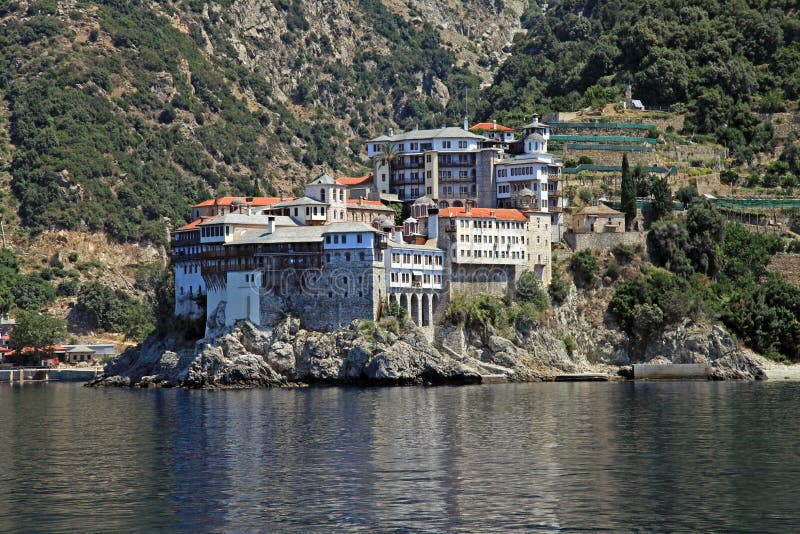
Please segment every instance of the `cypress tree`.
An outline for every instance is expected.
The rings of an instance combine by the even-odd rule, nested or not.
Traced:
[[[625,215],[625,222],[626,230],[630,230],[633,222],[636,216],[636,187],[630,169],[628,161],[627,154],[624,153],[622,163],[621,192],[621,210]]]

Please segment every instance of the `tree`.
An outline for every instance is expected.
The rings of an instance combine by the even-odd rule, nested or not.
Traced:
[[[543,311],[549,306],[549,300],[547,294],[542,288],[538,279],[532,271],[525,270],[520,276],[516,284],[516,299],[521,302],[529,303],[534,307],[536,311]]]
[[[621,194],[621,209],[625,215],[625,220],[626,230],[630,230],[633,222],[636,217],[636,185],[632,176],[628,161],[627,154],[624,154],[622,161]]]
[[[698,195],[697,190],[690,186],[684,186],[678,190],[676,194],[676,198],[683,204],[684,209],[687,209],[689,205]]]
[[[562,271],[556,264],[552,264],[552,273],[551,282],[548,288],[548,293],[552,302],[555,304],[562,304],[566,298],[568,290],[567,282],[564,279],[562,275]]]
[[[41,359],[41,355],[47,352],[46,348],[54,345],[56,341],[66,335],[65,324],[63,320],[46,316],[34,311],[21,311],[16,314],[16,325],[10,335],[10,345],[18,351],[19,358],[17,363],[29,364],[34,363]],[[22,353],[21,349],[29,347],[34,350],[29,353]]]
[[[653,213],[656,220],[660,219],[670,214],[671,214],[673,205],[672,193],[666,178],[662,177],[654,180],[652,184],[651,191],[653,196],[652,207]]]
[[[588,286],[593,285],[597,280],[597,274],[598,264],[596,259],[590,249],[585,249],[573,255],[570,261],[570,267],[576,277],[577,280]]]
[[[720,246],[723,241],[726,219],[708,200],[693,203],[688,210],[685,218],[686,226],[689,236],[688,256],[696,271],[712,276],[719,270],[722,257]]]
[[[28,310],[40,309],[54,300],[56,296],[56,291],[54,286],[36,274],[19,276],[12,290],[14,297],[14,302],[15,306],[21,309]]]

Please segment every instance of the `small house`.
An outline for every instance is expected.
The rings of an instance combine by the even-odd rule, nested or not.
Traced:
[[[601,204],[596,206],[588,206],[583,208],[573,215],[573,224],[572,229],[574,233],[621,233],[625,231],[625,217],[624,213],[613,209],[605,205]]]
[[[86,346],[75,346],[65,352],[64,358],[64,362],[72,364],[83,362],[90,362],[94,361],[97,352]]]

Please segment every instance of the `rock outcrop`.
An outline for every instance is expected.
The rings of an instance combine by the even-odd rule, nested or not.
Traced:
[[[542,317],[539,323],[524,328],[500,330],[491,327],[478,331],[456,326],[437,326],[434,343],[411,323],[392,320],[378,322],[358,321],[331,333],[303,329],[298,318],[286,318],[269,330],[244,321],[231,328],[216,327],[207,338],[192,345],[175,338],[147,342],[112,361],[94,385],[129,386],[176,386],[196,388],[229,388],[287,386],[294,384],[364,384],[387,385],[474,383],[489,379],[516,381],[552,380],[565,373],[602,372],[614,377],[621,375],[633,360],[660,364],[703,363],[711,366],[711,379],[765,379],[763,361],[743,350],[723,327],[687,322],[658,333],[635,359],[628,352],[628,339],[605,313],[610,292],[602,288],[582,298],[573,288],[563,304]],[[224,322],[214,320],[211,326]]]
[[[288,318],[270,330],[261,329],[247,322],[240,322],[235,327],[219,333],[211,340],[203,340],[194,347],[177,352],[165,348],[169,341],[148,343],[128,351],[110,363],[94,385],[127,386],[177,386],[195,388],[227,388],[285,386],[299,383],[404,385],[411,384],[476,383],[482,381],[479,370],[438,351],[414,325],[391,322],[379,324],[357,321],[347,327],[334,332],[314,332],[301,329],[298,319]]]

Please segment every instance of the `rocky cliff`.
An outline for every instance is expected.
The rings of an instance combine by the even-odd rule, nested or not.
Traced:
[[[410,322],[402,323],[392,319],[379,322],[357,321],[334,332],[316,332],[303,329],[296,318],[286,318],[273,329],[262,329],[246,322],[241,322],[191,346],[174,339],[146,343],[125,353],[109,364],[95,385],[156,386],[202,388],[285,386],[296,384],[363,384],[386,385],[476,383],[486,380],[529,381],[550,380],[567,373],[601,372],[613,377],[620,376],[631,362],[626,337],[604,315],[602,302],[609,297],[602,289],[581,297],[573,287],[566,302],[541,319],[541,323],[524,331],[468,330],[461,326],[443,326],[437,329],[434,343]],[[738,347],[734,339],[721,327],[686,323],[660,333],[647,347],[642,361],[656,363],[710,363],[714,379],[764,379],[763,362]]]

